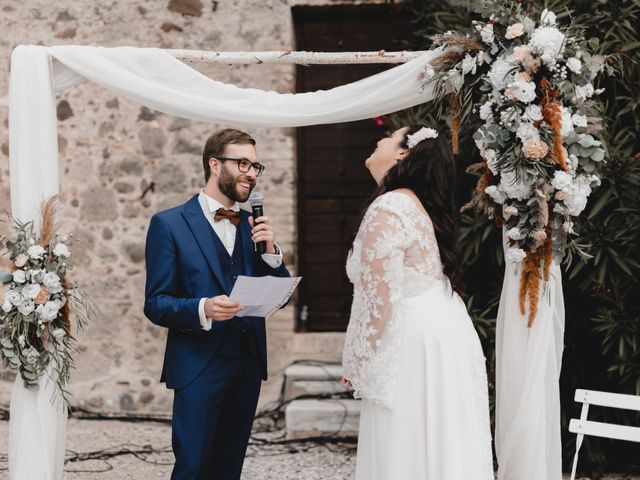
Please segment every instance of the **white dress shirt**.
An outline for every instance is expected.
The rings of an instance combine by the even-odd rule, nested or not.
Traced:
[[[205,216],[213,229],[227,250],[231,257],[233,254],[236,238],[237,228],[226,218],[216,222],[214,219],[215,212],[220,208],[227,208],[212,197],[206,195],[202,189],[197,199],[198,200]],[[281,251],[279,247],[277,247],[278,254],[262,254],[262,260],[274,269],[279,267],[282,263],[283,259]],[[198,311],[201,325],[204,330],[210,330],[212,325],[212,318],[206,318],[204,304],[207,297],[200,299]],[[240,211],[240,205],[236,202],[230,209],[237,212]]]

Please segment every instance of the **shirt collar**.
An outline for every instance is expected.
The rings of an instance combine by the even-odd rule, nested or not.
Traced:
[[[220,208],[227,208],[219,202],[213,198],[204,193],[204,189],[202,189],[199,195],[201,202],[208,207],[210,213],[214,213]],[[240,205],[237,201],[230,209],[237,212],[240,211]]]

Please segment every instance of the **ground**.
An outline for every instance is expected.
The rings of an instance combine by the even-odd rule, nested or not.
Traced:
[[[65,467],[65,480],[80,480],[169,479],[173,455],[170,449],[170,426],[166,423],[141,421],[91,420],[71,418],[68,425],[67,460]],[[345,480],[354,478],[355,462],[355,443],[348,441],[337,443],[330,442],[282,443],[282,431],[273,431],[269,433],[255,433],[256,438],[250,445],[241,480]],[[8,478],[7,465],[8,420],[0,421],[0,479]],[[640,478],[621,475],[607,475],[604,480],[640,480]],[[271,443],[261,442],[259,438],[277,440]]]

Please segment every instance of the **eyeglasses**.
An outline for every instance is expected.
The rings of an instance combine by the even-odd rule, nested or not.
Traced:
[[[248,173],[252,167],[257,177],[261,176],[264,172],[266,167],[259,163],[255,163],[245,158],[237,158],[221,157],[212,157],[222,161],[230,161],[237,162],[238,170],[243,173]]]

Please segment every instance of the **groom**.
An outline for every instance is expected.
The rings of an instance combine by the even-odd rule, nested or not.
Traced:
[[[157,213],[150,221],[146,244],[146,261],[145,314],[154,324],[169,328],[161,379],[174,393],[172,432],[172,445],[176,461],[171,480],[193,480],[198,479],[239,480],[262,381],[267,378],[265,321],[256,317],[236,317],[242,306],[228,297],[238,276],[289,276],[274,238],[273,228],[267,216],[258,218],[255,226],[250,213],[239,209],[239,204],[247,200],[264,168],[257,160],[254,139],[246,133],[233,129],[226,129],[209,136],[202,153],[206,187],[185,204]],[[266,254],[258,255],[255,251],[255,243],[266,241]]]

